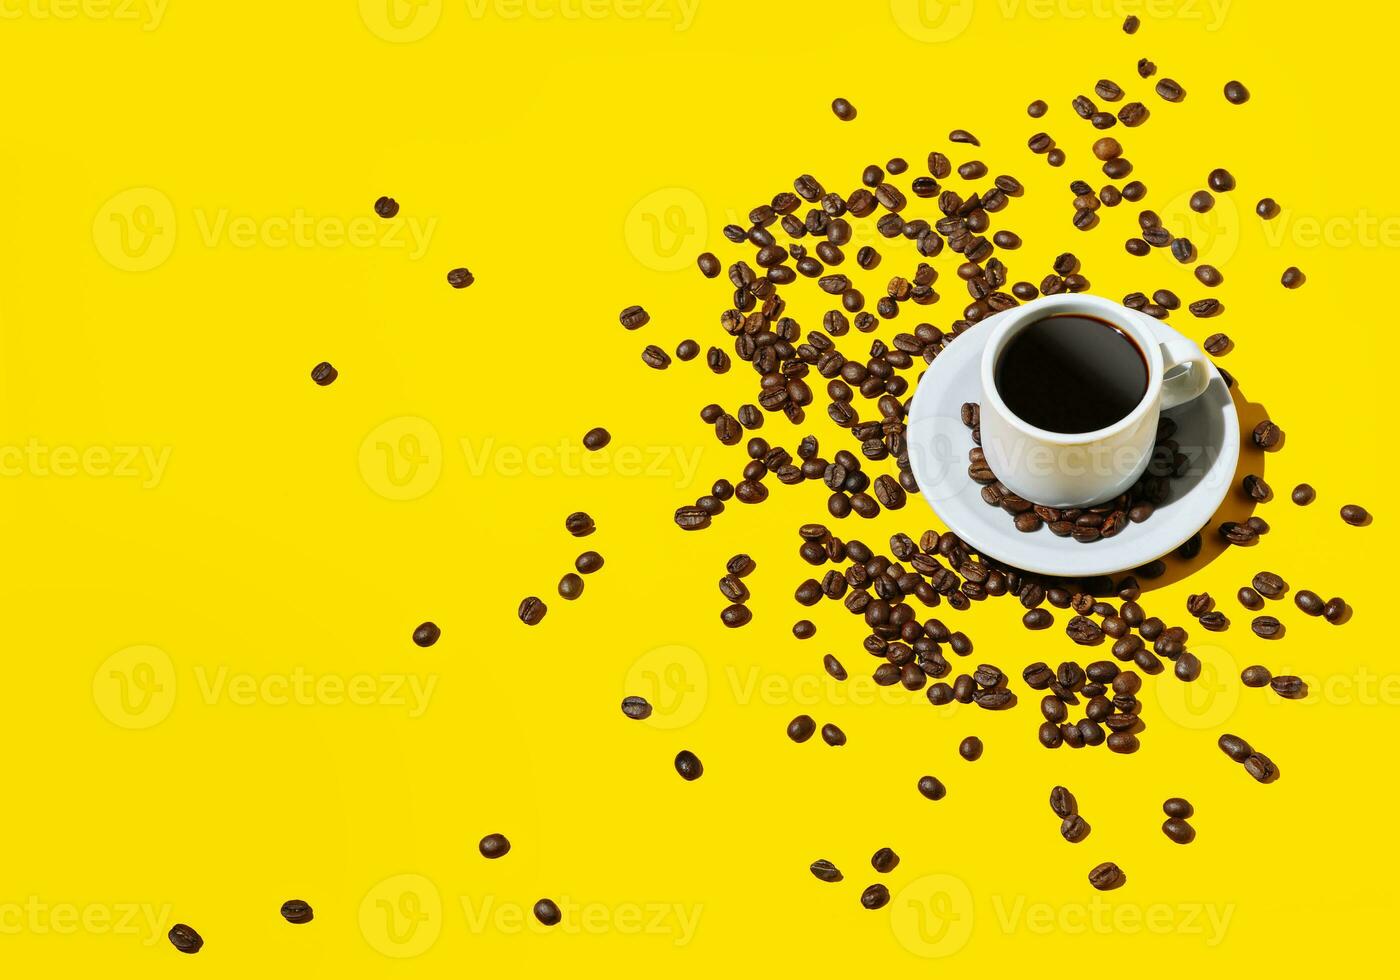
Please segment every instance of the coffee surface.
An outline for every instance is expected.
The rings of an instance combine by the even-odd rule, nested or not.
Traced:
[[[1026,423],[1056,433],[1082,433],[1098,430],[1120,421],[1140,403],[1147,389],[1148,373],[1144,355],[1130,338],[1108,322],[1085,315],[1060,314],[1038,320],[1018,333],[1003,350],[995,374],[996,389],[1009,409]]]

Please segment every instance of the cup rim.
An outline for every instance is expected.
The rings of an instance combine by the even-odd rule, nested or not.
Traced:
[[[1159,402],[1164,370],[1159,339],[1148,330],[1156,325],[1151,321],[1143,323],[1139,313],[1099,296],[1085,293],[1041,297],[1000,315],[983,353],[980,368],[984,402],[988,402],[1005,423],[1029,438],[1062,446],[1087,445],[1107,439],[1134,426]],[[1031,424],[1009,409],[995,388],[995,365],[1012,332],[1027,325],[1032,320],[1055,314],[1076,312],[1105,319],[1130,333],[1148,361],[1148,381],[1143,397],[1133,410],[1111,425],[1084,433],[1063,433],[1050,431]]]

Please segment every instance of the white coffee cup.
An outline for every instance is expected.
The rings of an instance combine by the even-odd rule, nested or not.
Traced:
[[[1161,322],[1109,300],[1086,294],[1062,294],[1044,297],[993,317],[985,326],[992,330],[981,361],[980,435],[987,464],[1008,490],[1037,504],[1060,508],[1093,506],[1123,494],[1137,481],[1151,460],[1160,413],[1190,401],[1205,391],[1212,377],[1210,364],[1196,344]],[[1041,320],[1054,315],[1081,315],[1104,321],[1121,331],[1138,349],[1147,364],[1147,389],[1138,405],[1113,424],[1089,433],[1052,432],[1028,423],[1009,409],[996,388],[996,369],[1009,341]]]

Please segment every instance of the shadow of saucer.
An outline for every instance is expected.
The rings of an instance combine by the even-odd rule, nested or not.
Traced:
[[[1254,444],[1252,434],[1255,427],[1269,416],[1263,404],[1251,402],[1237,384],[1229,390],[1239,419],[1240,441],[1239,460],[1224,498],[1205,527],[1200,530],[1200,549],[1190,558],[1181,556],[1186,546],[1162,557],[1162,574],[1153,577],[1134,570],[1144,593],[1172,585],[1204,569],[1230,548],[1257,546],[1257,542],[1247,545],[1231,544],[1220,534],[1219,529],[1223,522],[1246,523],[1255,513],[1258,503],[1241,489],[1245,478],[1251,475],[1267,481],[1266,470],[1267,456],[1281,448],[1282,442],[1268,453]],[[1193,466],[1191,471],[1173,483],[1173,497],[1185,494],[1203,478],[1205,467]],[[1202,447],[1182,445],[1182,451],[1188,455]],[[1275,491],[1268,501],[1280,499],[1280,493]]]

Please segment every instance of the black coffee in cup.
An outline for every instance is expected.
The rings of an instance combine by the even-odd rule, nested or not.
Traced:
[[[1048,431],[1060,433],[1083,433],[1105,428],[1123,419],[1142,401],[1148,386],[1148,363],[1144,354],[1129,336],[1109,322],[1086,314],[1055,314],[1031,323],[1006,343],[994,371],[997,392],[1011,412],[1029,424]]]

